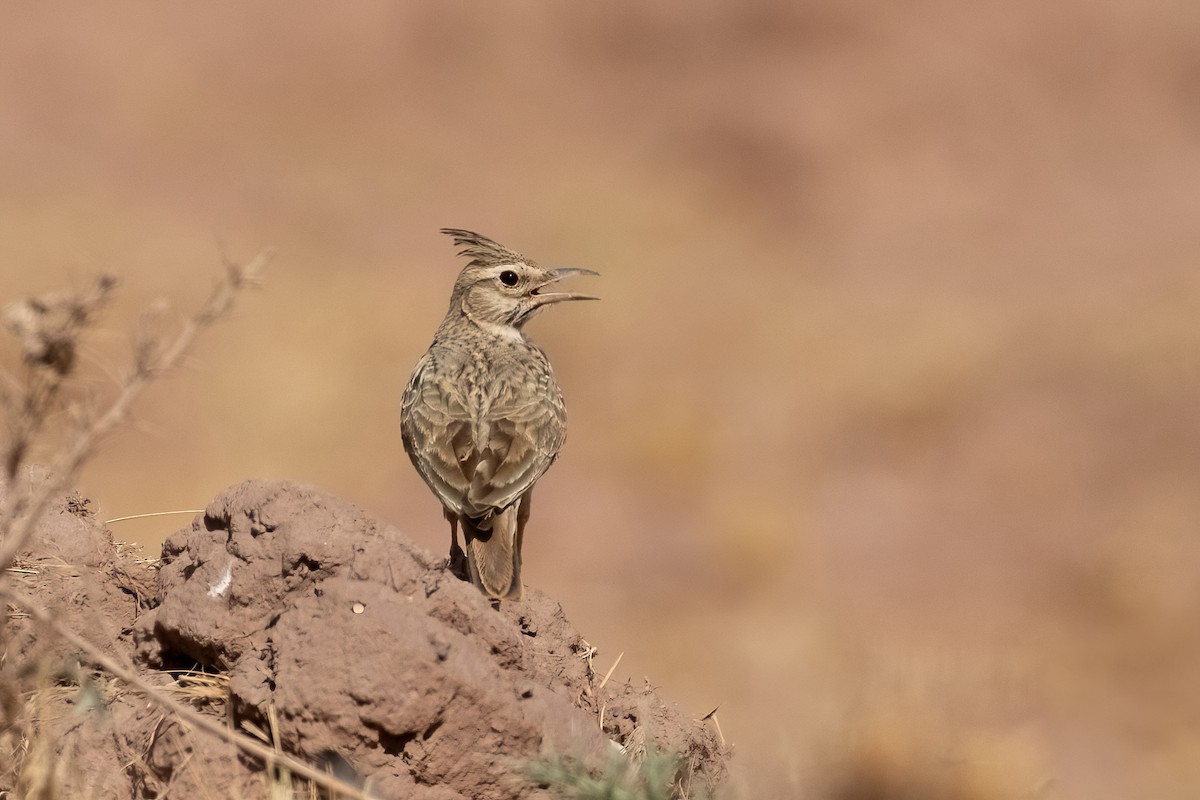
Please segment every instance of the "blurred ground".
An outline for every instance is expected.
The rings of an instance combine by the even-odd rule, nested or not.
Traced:
[[[779,2],[648,4],[621,1],[604,6],[363,2],[331,13],[257,3],[8,7],[0,26],[0,298],[54,288],[108,268],[124,277],[122,299],[92,357],[98,374],[117,369],[139,307],[165,294],[180,312],[198,303],[221,259],[278,246],[267,289],[206,341],[195,367],[153,390],[137,431],[113,440],[84,478],[106,516],[199,507],[224,486],[249,477],[302,479],[352,499],[436,548],[445,536],[439,510],[400,450],[397,415],[401,386],[441,317],[458,263],[439,226],[472,227],[544,262],[597,268],[603,303],[554,310],[530,327],[555,364],[572,413],[569,446],[541,486],[527,554],[528,579],[562,601],[574,623],[611,657],[626,651],[617,676],[648,677],[700,715],[719,703],[723,730],[739,747],[745,797],[808,791],[856,760],[861,771],[918,771],[952,783],[958,795],[1085,798],[1193,797],[1200,782],[1200,693],[1195,690],[1200,544],[1200,15],[1192,3]],[[122,526],[117,534],[156,544],[186,519]]]

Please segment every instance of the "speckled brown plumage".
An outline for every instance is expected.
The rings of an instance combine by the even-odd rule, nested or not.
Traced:
[[[566,437],[566,416],[562,395],[545,354],[524,335],[523,325],[543,307],[563,300],[596,299],[582,294],[542,291],[563,277],[594,272],[577,269],[545,269],[526,257],[478,234],[458,229],[443,229],[471,260],[456,279],[449,308],[428,350],[415,367],[403,396],[401,426],[404,446],[419,474],[438,498],[451,525],[451,564],[491,598],[515,600],[521,597],[521,549],[534,485],[554,461]],[[457,525],[462,524],[466,554],[457,544]]]

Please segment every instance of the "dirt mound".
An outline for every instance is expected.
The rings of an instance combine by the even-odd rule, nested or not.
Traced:
[[[482,799],[549,796],[526,778],[529,764],[540,757],[564,753],[598,765],[622,751],[635,758],[647,743],[682,757],[681,777],[712,786],[724,779],[726,754],[707,725],[681,713],[649,687],[604,686],[590,667],[591,648],[568,623],[560,605],[531,587],[524,602],[493,607],[477,590],[446,572],[442,562],[347,502],[296,484],[249,481],[223,491],[191,526],[167,540],[157,566],[116,547],[80,497],[68,498],[49,515],[14,578],[22,590],[59,615],[59,621],[115,655],[134,660],[142,674],[204,712],[224,717],[305,761],[340,763],[365,783],[373,797]],[[85,662],[79,667],[72,649],[13,609],[4,636],[8,654],[0,666],[0,786],[24,795],[30,787],[9,785],[39,757],[70,797],[261,796],[269,781],[265,768],[216,737],[192,731]]]

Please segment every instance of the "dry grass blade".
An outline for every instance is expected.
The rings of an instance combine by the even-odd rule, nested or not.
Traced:
[[[152,512],[125,516],[104,520],[103,524],[108,525],[113,523],[137,519],[174,515],[204,513],[204,509],[189,509],[183,510],[156,512]]]
[[[726,746],[726,741],[717,718],[717,712],[720,707],[719,705],[709,712],[701,718],[701,721],[712,721],[714,725],[722,746]]]
[[[605,686],[623,657],[624,652],[622,651],[606,673],[597,688],[601,690]]]
[[[176,695],[196,705],[222,705],[227,701],[229,694],[229,679],[227,674],[215,674],[189,671],[174,674],[176,684],[170,688]]]

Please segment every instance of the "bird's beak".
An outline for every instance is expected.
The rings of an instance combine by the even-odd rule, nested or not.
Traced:
[[[535,307],[568,300],[599,300],[599,297],[573,292],[548,292],[542,291],[547,287],[552,285],[565,278],[580,275],[599,276],[599,273],[588,269],[578,268],[560,268],[551,271],[551,278],[532,292],[531,297]]]

